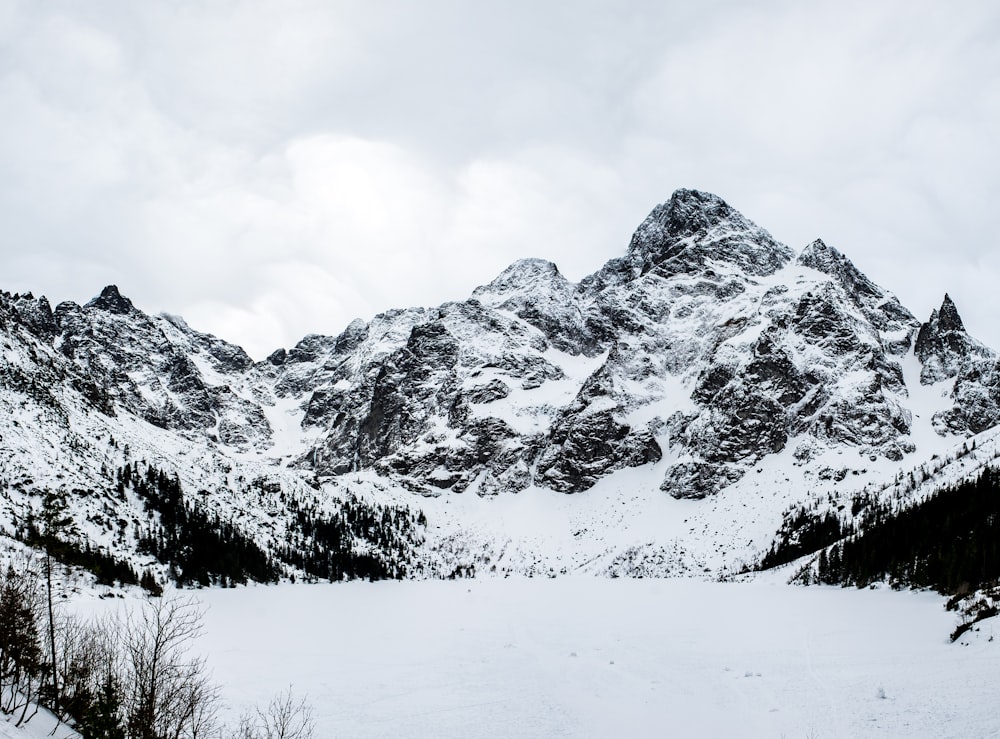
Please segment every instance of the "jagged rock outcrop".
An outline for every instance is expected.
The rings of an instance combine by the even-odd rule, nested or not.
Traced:
[[[920,326],[915,343],[914,351],[922,366],[920,379],[922,384],[933,384],[957,376],[970,361],[993,358],[994,353],[968,334],[956,307],[950,297],[945,294],[941,307],[932,311],[929,320]]]
[[[86,308],[93,308],[120,315],[128,315],[135,310],[134,306],[130,300],[122,296],[116,285],[109,285],[104,288],[100,294],[85,305]]]
[[[657,462],[662,458],[662,451],[653,434],[648,428],[633,429],[627,422],[627,404],[615,398],[613,369],[617,352],[612,351],[604,365],[587,378],[573,402],[563,410],[553,424],[545,441],[545,447],[537,463],[537,471],[544,485],[560,492],[580,492],[591,487],[602,477],[612,471]]]
[[[892,295],[885,292],[859,271],[853,263],[838,251],[818,238],[808,245],[797,259],[797,263],[828,275],[838,283],[848,298],[882,334],[886,336],[889,340],[886,348],[893,354],[903,354],[910,348],[912,331],[917,322],[911,313]]]
[[[596,292],[638,279],[652,271],[665,279],[678,274],[691,274],[711,270],[713,265],[720,263],[735,267],[743,274],[761,276],[772,274],[786,264],[793,256],[792,250],[776,241],[766,231],[747,219],[717,196],[693,190],[677,190],[667,202],[656,207],[638,228],[632,238],[626,255],[609,261],[603,268],[583,281],[581,286],[585,291]]]
[[[949,396],[954,402],[954,407],[934,414],[935,428],[941,433],[978,433],[1000,423],[1000,372],[996,353],[969,335],[954,303],[946,293],[940,308],[933,310],[928,321],[921,325],[915,344],[914,351],[921,364],[920,382],[929,385],[955,379]]]
[[[591,357],[603,350],[599,337],[592,333],[577,298],[576,286],[564,278],[554,263],[538,259],[523,259],[514,263],[490,283],[475,290],[472,297],[491,308],[512,313],[540,331],[555,348],[570,354],[585,354]]]
[[[22,295],[16,294],[12,296],[4,294],[3,301],[3,311],[8,317],[0,328],[9,327],[11,321],[22,326],[44,342],[51,342],[58,330],[50,304],[45,297],[35,298],[30,292]]]

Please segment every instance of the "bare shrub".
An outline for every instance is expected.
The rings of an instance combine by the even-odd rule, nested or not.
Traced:
[[[264,710],[258,708],[253,712],[242,716],[233,739],[312,739],[314,730],[311,706],[307,702],[305,698],[295,699],[290,685],[287,690],[275,696]]]

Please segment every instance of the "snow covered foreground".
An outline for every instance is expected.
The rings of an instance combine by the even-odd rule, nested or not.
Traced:
[[[42,708],[29,722],[17,728],[6,717],[0,716],[0,739],[44,739],[48,738],[61,739],[78,739],[78,735],[62,723],[57,725],[54,717]]]
[[[196,596],[206,607],[205,631],[196,648],[205,653],[233,717],[252,704],[262,705],[290,684],[315,707],[316,737],[729,737],[999,736],[1000,639],[992,640],[995,618],[954,645],[947,638],[957,620],[936,594],[817,587],[803,588],[765,582],[729,584],[683,580],[565,578],[290,585],[197,591]],[[79,604],[86,611],[106,608],[106,601]]]

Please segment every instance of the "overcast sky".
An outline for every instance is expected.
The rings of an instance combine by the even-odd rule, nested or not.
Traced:
[[[1000,5],[995,2],[539,2],[230,1],[0,0],[0,289],[84,302],[113,282],[144,311],[182,314],[192,326],[241,344],[257,359],[310,333],[338,333],[354,316],[367,319],[384,309],[459,300],[521,256],[546,257],[575,281],[624,251],[635,225],[679,186],[713,191],[796,250],[822,236],[923,319],[949,291],[973,334],[1000,348],[1000,253],[996,226],[1000,189]]]

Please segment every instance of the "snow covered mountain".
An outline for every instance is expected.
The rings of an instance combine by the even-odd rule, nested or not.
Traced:
[[[520,260],[462,302],[392,311],[351,324],[337,336],[311,335],[255,364],[241,348],[193,330],[180,317],[145,315],[111,285],[84,306],[0,293],[0,532],[15,537],[48,488],[68,494],[81,540],[163,574],[165,564],[136,544],[162,513],[121,480],[124,467],[176,476],[189,503],[242,530],[270,554],[284,551],[283,572],[301,572],[301,554],[320,544],[298,513],[305,509],[347,521],[345,506],[366,507],[377,519],[395,521],[389,572],[408,575],[501,571],[666,574],[732,568],[765,552],[789,507],[820,497],[840,507],[860,491],[887,490],[898,477],[975,439],[982,464],[991,459],[1000,411],[1000,370],[995,352],[968,335],[949,296],[924,324],[832,247],[817,239],[797,254],[713,194],[681,189],[642,222],[624,253],[574,285],[552,263],[535,259]],[[358,524],[346,546],[359,555],[385,550],[385,538]]]

